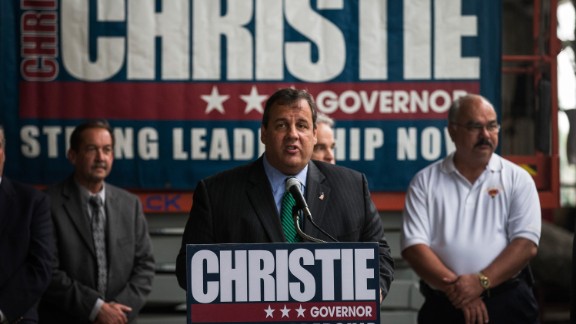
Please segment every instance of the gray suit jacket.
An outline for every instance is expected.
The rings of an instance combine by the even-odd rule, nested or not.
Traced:
[[[193,204],[182,240],[181,248],[177,259],[176,272],[180,286],[186,290],[186,244],[239,243],[285,242],[285,239],[270,185],[264,170],[262,157],[253,163],[220,173],[199,182],[193,197]],[[393,279],[394,264],[379,215],[372,201],[365,176],[354,170],[317,161],[309,162],[306,189],[306,199],[316,224],[340,242],[380,242],[380,286],[385,297]],[[332,241],[319,230],[305,222],[303,231],[314,237],[328,241]]]
[[[53,277],[39,310],[41,323],[86,323],[99,295],[97,288],[97,263],[89,219],[85,206],[81,205],[81,194],[73,178],[69,178],[63,182],[47,190],[52,203],[51,209],[56,241],[56,252]],[[105,301],[114,301],[130,306],[133,310],[129,315],[129,320],[134,320],[150,292],[154,273],[154,260],[147,225],[139,199],[126,191],[106,183],[106,195],[105,199],[108,266],[108,283]]]

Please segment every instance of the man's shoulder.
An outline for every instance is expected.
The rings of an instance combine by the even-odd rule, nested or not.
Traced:
[[[500,163],[503,170],[510,175],[516,177],[524,178],[529,179],[533,179],[532,175],[524,168],[512,161],[495,154],[494,154],[498,159],[499,163]],[[505,171],[508,170],[507,172]]]
[[[413,176],[410,182],[410,186],[417,184],[423,185],[426,183],[430,185],[436,182],[439,178],[443,178],[449,175],[454,171],[453,166],[449,161],[449,157],[444,157],[444,158],[434,161],[418,170]]]
[[[417,174],[434,172],[443,171],[447,173],[454,171],[453,157],[453,153],[449,155],[441,158],[430,162],[430,163],[424,166],[419,170],[415,173]]]
[[[64,191],[66,187],[68,190],[74,190],[74,188],[72,185],[72,181],[73,181],[71,177],[69,177],[65,179],[55,183],[48,186],[45,191],[48,195],[52,197],[56,196],[63,195],[63,191]]]
[[[363,174],[359,171],[340,165],[331,164],[326,162],[320,161],[312,160],[313,165],[317,167],[319,171],[323,173],[328,176],[341,175],[361,176]]]
[[[250,176],[253,172],[258,171],[260,166],[262,172],[264,172],[264,169],[260,160],[256,160],[256,161],[246,164],[222,171],[210,176],[209,176],[202,180],[206,183],[217,183],[233,181],[236,179],[244,179]]]
[[[16,195],[19,197],[41,197],[45,195],[43,192],[28,184],[3,177],[2,180],[4,183],[3,187],[8,191],[12,191]]]
[[[512,169],[516,171],[524,170],[525,172],[525,169],[521,167],[521,166],[514,162],[494,153],[493,156],[497,163],[500,163],[504,168],[508,168]]]
[[[106,182],[105,185],[106,195],[111,195],[120,199],[138,199],[137,195],[131,192],[126,189],[119,187],[110,183]]]

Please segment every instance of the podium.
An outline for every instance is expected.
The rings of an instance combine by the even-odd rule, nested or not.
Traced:
[[[378,243],[296,243],[187,245],[187,323],[352,323],[357,324],[380,323]]]

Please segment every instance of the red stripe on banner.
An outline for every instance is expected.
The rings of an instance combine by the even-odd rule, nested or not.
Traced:
[[[444,119],[451,100],[464,93],[479,93],[479,81],[460,82],[353,83],[305,84],[273,83],[227,83],[141,82],[105,82],[99,83],[77,82],[29,82],[21,81],[20,86],[20,117],[35,119],[70,119],[101,118],[123,120],[176,120],[180,121],[231,120],[251,120],[260,121],[266,98],[279,88],[294,86],[308,90],[316,99],[319,110],[339,120],[398,120],[421,119]]]
[[[270,323],[281,322],[314,321],[326,321],[359,320],[365,321],[376,320],[379,308],[376,302],[367,302],[330,302],[280,303],[276,302],[270,303],[196,304],[189,305],[190,316],[193,323],[199,322],[204,323],[237,323],[242,322],[259,323],[268,322]]]

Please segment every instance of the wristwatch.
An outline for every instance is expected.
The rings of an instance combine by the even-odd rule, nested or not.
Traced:
[[[481,285],[484,289],[486,291],[488,291],[490,287],[490,281],[488,277],[481,272],[478,273],[479,281]]]

